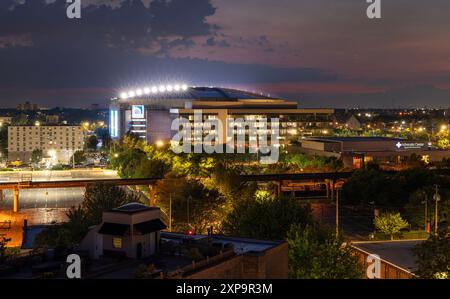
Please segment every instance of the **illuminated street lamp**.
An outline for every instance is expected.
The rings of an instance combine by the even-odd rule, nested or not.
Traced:
[[[435,193],[433,197],[433,198],[435,201],[435,234],[439,233],[438,232],[438,203],[441,199],[441,198],[438,192],[438,185],[435,185]]]

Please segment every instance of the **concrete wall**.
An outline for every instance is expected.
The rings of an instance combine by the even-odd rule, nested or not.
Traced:
[[[381,258],[380,265],[380,272],[381,276],[380,279],[410,279],[414,278],[414,274],[405,269],[403,269],[382,259]],[[359,259],[364,269],[368,269],[367,257],[369,253],[365,251],[353,246],[352,248],[354,253]]]
[[[171,119],[169,111],[165,110],[164,111],[152,110],[147,110],[147,139],[148,143],[154,143],[158,141],[166,141],[171,139]]]
[[[288,243],[282,243],[282,244],[262,252],[252,253],[248,253],[241,255],[235,256],[218,264],[196,272],[184,278],[193,279],[284,279],[288,278]]]

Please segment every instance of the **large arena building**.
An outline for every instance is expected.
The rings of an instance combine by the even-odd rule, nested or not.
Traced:
[[[219,119],[225,124],[228,118],[240,118],[249,121],[264,118],[279,118],[279,127],[280,143],[285,143],[303,136],[310,136],[328,129],[332,126],[333,109],[304,109],[297,107],[299,103],[240,90],[212,87],[189,87],[185,85],[166,85],[155,87],[151,87],[124,92],[120,96],[111,100],[110,111],[110,133],[113,138],[119,138],[128,133],[133,133],[144,139],[149,143],[168,142],[176,132],[171,131],[172,120],[180,116],[194,122],[194,111],[201,111],[203,119]],[[228,132],[223,132],[225,137]]]

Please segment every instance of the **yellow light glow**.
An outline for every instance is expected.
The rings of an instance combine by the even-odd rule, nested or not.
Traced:
[[[155,141],[157,142],[155,143],[158,148],[160,148],[164,146],[165,145],[163,141],[161,140],[157,140],[159,141]]]

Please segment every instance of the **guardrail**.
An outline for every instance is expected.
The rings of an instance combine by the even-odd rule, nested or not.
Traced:
[[[170,272],[166,274],[161,273],[160,278],[164,278],[173,279],[181,278],[185,275],[190,272],[197,271],[206,266],[215,264],[215,263],[223,261],[227,259],[236,255],[234,250],[229,250],[212,257],[207,257],[200,261],[192,261],[192,263],[184,267]]]

